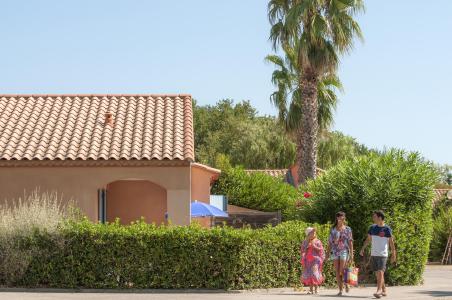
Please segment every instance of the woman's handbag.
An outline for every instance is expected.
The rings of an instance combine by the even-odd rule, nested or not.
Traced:
[[[358,286],[358,280],[359,268],[356,268],[353,263],[351,265],[345,268],[344,269],[343,280],[344,278],[344,283],[349,285],[352,286]]]

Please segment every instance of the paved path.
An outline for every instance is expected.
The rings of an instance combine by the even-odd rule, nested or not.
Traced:
[[[315,299],[335,299],[336,290],[322,290],[320,295],[307,295],[302,292],[296,292],[290,289],[274,289],[267,291],[260,291],[233,293],[225,293],[209,292],[199,293],[193,292],[189,293],[165,292],[141,292],[137,293],[123,292],[123,293],[99,291],[93,292],[68,292],[20,291],[4,290],[0,291],[0,300],[58,300],[62,299],[75,300],[144,300],[167,300],[171,299],[192,300],[214,299],[223,300],[289,300],[300,299],[304,300]],[[411,287],[392,287],[388,288],[388,299],[452,299],[452,266],[428,266],[424,275],[425,280],[425,284],[421,286]],[[372,294],[375,289],[370,287],[352,289],[351,293],[341,298],[362,299],[372,299]]]

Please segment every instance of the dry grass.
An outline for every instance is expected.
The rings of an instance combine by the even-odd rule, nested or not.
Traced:
[[[38,252],[37,248],[31,247],[24,248],[21,244],[22,241],[33,236],[34,231],[43,231],[60,240],[61,236],[57,234],[60,227],[64,224],[65,220],[74,219],[78,217],[77,211],[74,207],[72,202],[64,204],[56,192],[47,193],[40,193],[38,189],[21,198],[9,202],[9,205],[0,205],[0,283],[10,285],[19,281],[29,265],[32,259],[46,254]]]
[[[59,199],[56,192],[40,194],[38,190],[34,190],[31,194],[12,202],[8,205],[4,205],[0,206],[0,236],[10,235],[8,234],[19,235],[28,234],[34,230],[45,230],[50,233],[54,233],[64,220],[68,218],[71,213],[72,209],[70,209],[71,205],[63,205],[62,199]]]

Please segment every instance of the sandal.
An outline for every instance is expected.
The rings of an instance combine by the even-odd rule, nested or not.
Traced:
[[[374,293],[373,296],[378,299],[382,297],[382,294],[380,293]]]

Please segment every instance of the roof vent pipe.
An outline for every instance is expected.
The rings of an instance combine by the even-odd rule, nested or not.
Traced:
[[[108,111],[108,112],[105,113],[105,125],[108,125],[113,126],[114,124],[113,113]]]

